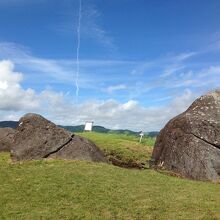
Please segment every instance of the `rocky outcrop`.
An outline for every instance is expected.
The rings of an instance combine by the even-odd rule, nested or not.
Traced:
[[[0,128],[0,153],[1,151],[10,152],[11,147],[12,147],[14,135],[15,134],[15,130],[11,128]]]
[[[96,145],[90,141],[86,139],[73,134],[64,129],[57,126],[53,123],[49,121],[41,116],[36,114],[27,114],[19,120],[19,124],[17,128],[15,133],[13,146],[11,150],[11,156],[13,160],[17,161],[38,159],[54,157],[59,158],[75,160],[84,160],[100,162],[107,162],[104,155]]]
[[[183,113],[172,119],[168,123],[160,132],[155,144],[150,165],[154,167],[162,167],[187,177],[199,180],[220,180],[220,90],[215,91],[207,94],[199,98]]]

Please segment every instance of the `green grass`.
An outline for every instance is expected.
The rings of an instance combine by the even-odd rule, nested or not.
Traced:
[[[139,143],[139,137],[133,136],[134,135],[114,134],[105,134],[93,132],[84,132],[82,133],[76,133],[79,135],[87,138],[94,142],[100,149],[102,149],[105,154],[110,160],[114,158],[119,160],[125,164],[132,165],[135,167],[139,167],[143,166],[140,164],[145,164],[147,165],[150,158],[155,140],[154,138],[146,137],[146,136],[142,139],[142,143]]]
[[[8,154],[0,153],[0,219],[23,219],[27,220],[50,219],[122,219],[204,219],[220,219],[220,184],[192,181],[169,176],[157,172],[152,170],[132,170],[116,167],[108,164],[70,161],[52,160],[35,161],[13,164],[10,160]]]
[[[182,219],[204,219],[202,220],[220,219],[220,184],[216,183],[193,181],[163,174],[150,169],[139,170],[135,169],[126,169],[107,164],[75,161],[55,160],[48,160],[34,161],[19,163],[12,163],[8,153],[0,153],[0,220],[9,219],[29,220],[50,219],[90,219],[94,220],[117,219],[134,219],[141,220],[154,219],[158,220],[167,219],[171,220]],[[141,155],[153,149],[145,143],[139,145],[135,137],[108,135],[92,133],[80,134],[86,136],[93,140],[107,152],[112,150],[121,156],[124,160],[133,156],[138,160],[147,159],[149,155]]]

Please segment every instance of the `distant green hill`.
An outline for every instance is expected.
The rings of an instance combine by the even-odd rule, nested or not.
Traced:
[[[140,132],[135,132],[130,130],[124,129],[126,130],[121,129],[115,130],[108,129],[104,127],[100,126],[93,126],[93,130],[94,132],[103,133],[108,133],[121,134],[134,135],[138,135],[139,133]],[[84,128],[84,125],[72,126],[65,126],[59,125],[59,126],[72,132],[83,132]]]
[[[155,137],[160,133],[157,131],[153,131],[145,133],[150,137]]]
[[[0,124],[0,128],[10,127],[11,128],[16,128],[18,124],[18,122],[16,121],[1,121]]]
[[[118,129],[116,130],[108,129],[102,126],[93,126],[93,130],[94,132],[103,133],[121,134],[132,135],[139,135],[140,132],[137,132],[126,129]],[[59,125],[61,127],[71,132],[83,132],[84,129],[84,125],[69,126],[65,126]],[[7,127],[16,128],[18,124],[18,121],[1,121],[0,124],[0,128],[2,128]],[[159,132],[155,131],[151,131],[153,132],[146,132],[147,136],[154,137],[156,137],[157,136]]]
[[[117,130],[108,129],[102,126],[93,126],[93,130],[94,132],[103,133],[119,134],[134,135],[139,135],[140,132],[137,132],[126,129],[115,129]],[[61,127],[69,131],[74,132],[83,132],[84,130],[84,125],[72,126],[66,126],[58,125]],[[151,132],[145,132],[146,135],[150,137],[155,137],[160,133],[157,131],[153,131]]]
[[[83,132],[84,130],[84,125],[70,126],[66,126],[58,125],[61,127],[69,131],[74,132]],[[101,133],[107,133],[111,130],[109,129],[107,129],[101,126],[93,126],[93,131]]]

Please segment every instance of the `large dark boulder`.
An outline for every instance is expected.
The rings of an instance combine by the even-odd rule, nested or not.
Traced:
[[[10,152],[11,147],[12,147],[14,135],[15,134],[15,130],[11,128],[0,128],[0,153],[1,151]]]
[[[167,125],[161,130],[155,144],[150,165],[154,167],[163,167],[167,169],[180,174],[183,176],[200,180],[220,180],[220,90],[214,91],[197,99],[186,111],[169,121]]]
[[[73,134],[64,129],[57,126],[53,123],[49,121],[41,116],[36,114],[27,114],[19,120],[19,124],[17,128],[15,133],[13,146],[11,150],[11,155],[12,159],[16,161],[38,159],[54,157],[58,158],[80,160],[84,160],[102,162],[106,162],[104,155],[98,148],[95,144],[90,141],[86,139]]]

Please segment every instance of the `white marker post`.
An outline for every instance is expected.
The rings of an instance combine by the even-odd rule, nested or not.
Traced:
[[[91,132],[93,127],[93,123],[95,122],[86,122],[85,124],[84,131],[90,131]]]
[[[140,135],[140,139],[139,141],[141,144],[142,139],[144,135],[145,134],[141,131],[139,135]]]

